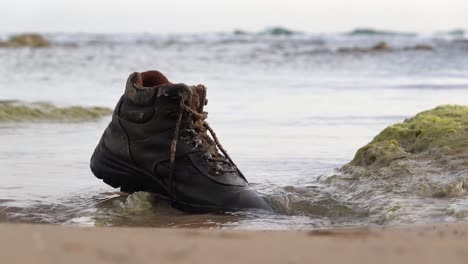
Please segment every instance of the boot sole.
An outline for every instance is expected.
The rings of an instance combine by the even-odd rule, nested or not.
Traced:
[[[120,188],[121,192],[132,193],[140,191],[150,192],[169,203],[173,207],[179,210],[191,213],[204,213],[230,211],[238,211],[243,209],[228,208],[230,209],[213,206],[207,206],[199,205],[178,201],[170,201],[167,189],[165,188],[160,179],[151,175],[132,164],[122,160],[111,154],[107,153],[103,150],[99,144],[96,148],[91,158],[90,165],[91,170],[94,175],[105,183],[114,188]]]

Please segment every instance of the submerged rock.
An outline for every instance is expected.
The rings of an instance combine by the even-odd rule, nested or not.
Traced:
[[[356,47],[346,47],[340,48],[339,47],[338,52],[353,53],[359,52],[357,53],[364,52],[375,52],[390,51],[393,49],[385,42],[379,42],[373,46],[368,48]]]
[[[412,51],[410,50],[419,51],[430,51],[435,49],[432,46],[424,44],[419,44],[412,46],[407,46],[399,48],[393,48],[388,44],[387,43],[382,41],[383,42],[379,42],[374,45],[370,47],[343,47],[338,49],[337,51],[343,53],[360,53],[381,52],[403,51]]]
[[[127,196],[126,200],[122,202],[123,201],[116,200],[115,202],[115,206],[121,209],[126,211],[124,212],[143,212],[147,211],[153,207],[154,194],[146,192],[143,192],[139,191],[141,192],[136,192],[131,194]]]
[[[11,36],[8,40],[4,42],[0,42],[0,47],[34,47],[32,48],[48,47],[52,44],[41,35],[39,34],[30,33],[28,34],[23,34]]]
[[[93,120],[112,113],[111,109],[103,107],[83,107],[79,106],[63,107],[58,107],[48,103],[32,103],[28,104],[17,101],[0,101],[0,122],[31,122],[50,121],[71,122],[75,122]]]
[[[385,42],[380,42],[378,43],[371,48],[372,51],[384,51],[389,50],[391,49],[389,45]]]
[[[411,50],[426,51],[430,51],[435,49],[432,46],[424,44],[418,44],[413,46],[404,47],[403,50]]]
[[[463,195],[468,189],[468,106],[450,105],[444,105],[428,111],[422,112],[404,122],[387,127],[368,144],[358,150],[353,160],[341,168],[340,172],[359,178],[370,178],[380,181],[386,181],[390,184],[397,184],[390,179],[405,177],[405,190],[411,190],[417,194],[436,197],[453,197]]]

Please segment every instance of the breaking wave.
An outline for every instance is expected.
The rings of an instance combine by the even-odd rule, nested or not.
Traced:
[[[170,207],[166,202],[159,200],[150,193],[140,192],[129,195],[118,193],[103,193],[90,198],[79,195],[63,200],[61,204],[38,204],[25,208],[4,205],[9,201],[0,201],[0,222],[8,221],[34,223],[43,223],[66,224],[85,226],[132,226],[218,228],[237,228],[276,229],[280,228],[297,229],[305,229],[325,227],[354,226],[374,224],[385,225],[463,220],[468,218],[468,203],[464,197],[443,198],[433,197],[424,192],[424,184],[418,179],[407,180],[397,179],[385,183],[380,179],[371,179],[367,181],[343,175],[333,174],[323,176],[316,182],[300,186],[277,187],[265,197],[277,211],[272,215],[264,212],[250,211],[216,214],[193,215],[183,213]],[[442,181],[432,181],[434,188],[459,188],[459,185],[447,184]],[[421,193],[413,193],[414,189],[419,189]]]
[[[55,106],[49,103],[41,102],[29,103],[13,100],[0,101],[0,122],[28,122],[51,121],[72,122],[93,120],[112,113],[111,109],[103,107],[84,107],[80,106],[60,107]]]
[[[210,33],[174,34],[141,33],[121,34],[81,33],[51,33],[43,35],[44,39],[55,46],[76,47],[83,46],[146,45],[152,46],[156,49],[197,47],[202,45],[209,49],[222,47],[227,49],[231,47],[236,49],[242,46],[245,51],[260,53],[264,50],[270,54],[283,52],[287,55],[313,55],[334,52],[334,51],[345,52],[380,51],[402,51],[414,50],[421,51],[445,49],[455,49],[463,51],[468,50],[468,39],[466,31],[460,29],[443,32],[435,32],[431,34],[425,34],[398,32],[372,29],[368,28],[359,28],[346,33],[307,33],[279,26],[269,28],[256,32],[251,32],[238,29],[232,32]],[[7,40],[12,36],[2,35],[0,40]]]

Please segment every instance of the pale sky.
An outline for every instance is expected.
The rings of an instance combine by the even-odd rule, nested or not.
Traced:
[[[237,28],[255,31],[270,26],[282,26],[307,32],[334,32],[347,31],[357,27],[367,27],[390,30],[427,32],[459,28],[468,29],[468,0],[193,0],[189,1],[175,0],[160,1],[156,0],[1,0],[0,32],[112,32],[147,32],[160,33],[229,31]]]

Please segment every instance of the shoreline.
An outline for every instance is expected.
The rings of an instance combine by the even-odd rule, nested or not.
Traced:
[[[3,263],[117,263],[302,263],[343,263],[347,262],[372,263],[468,263],[468,222],[456,222],[452,223],[379,228],[358,228],[304,231],[257,231],[235,230],[213,230],[125,227],[81,227],[57,225],[22,224],[0,223],[0,255]]]

